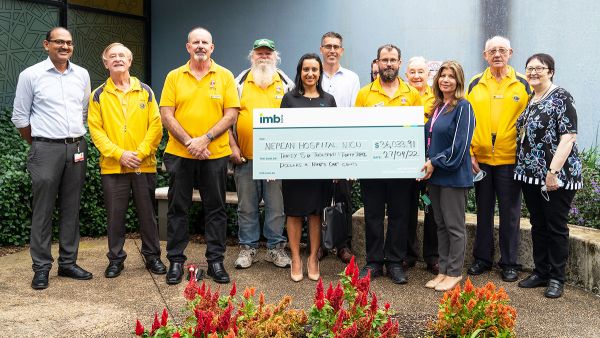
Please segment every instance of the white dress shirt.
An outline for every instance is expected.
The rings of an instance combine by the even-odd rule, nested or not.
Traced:
[[[31,125],[31,136],[58,139],[83,136],[86,132],[85,125],[91,88],[89,74],[87,70],[70,62],[64,73],[59,72],[49,58],[30,67],[20,73],[16,90],[13,110],[12,121],[17,128],[24,128]]]
[[[350,107],[354,106],[358,92],[360,88],[359,76],[354,72],[340,66],[337,72],[330,77],[327,73],[323,72],[322,87],[324,91],[334,96],[337,107]]]

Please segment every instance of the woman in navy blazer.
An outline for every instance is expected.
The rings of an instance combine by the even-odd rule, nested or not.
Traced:
[[[441,291],[451,290],[461,281],[466,243],[465,210],[468,189],[474,187],[469,149],[475,124],[475,119],[471,105],[464,97],[464,73],[461,65],[455,61],[445,61],[441,66],[433,81],[433,89],[435,101],[430,118],[425,127],[427,160],[422,170],[426,174],[419,180],[427,180],[438,234],[439,274],[433,279],[426,283],[426,287]]]

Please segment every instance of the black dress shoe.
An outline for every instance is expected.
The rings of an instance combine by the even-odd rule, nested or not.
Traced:
[[[38,271],[34,272],[34,276],[31,283],[31,287],[36,290],[46,289],[48,286],[49,271]]]
[[[157,258],[146,261],[146,268],[152,272],[152,273],[160,275],[165,274],[166,274],[167,270],[166,266],[163,263],[160,259],[161,258]]]
[[[166,283],[170,285],[173,285],[181,283],[183,276],[183,262],[171,262],[170,265],[169,269],[166,275]]]
[[[405,272],[401,265],[388,265],[387,268],[387,274],[390,278],[395,284],[406,284],[408,280]]]
[[[346,247],[343,248],[337,251],[337,255],[338,257],[343,263],[348,264],[350,261],[353,255],[350,249]]]
[[[491,266],[488,265],[482,261],[478,260],[476,260],[467,271],[469,275],[479,275],[487,271],[491,270]]]
[[[426,271],[427,271],[434,275],[438,275],[439,273],[439,264],[437,263],[433,264],[427,264],[427,266]]]
[[[105,277],[108,278],[114,278],[119,276],[124,268],[124,266],[123,262],[110,262],[108,266],[105,271]]]
[[[555,279],[551,279],[548,281],[548,285],[546,290],[544,294],[545,297],[550,298],[558,298],[562,296],[564,288],[563,283]]]
[[[383,268],[381,265],[370,263],[371,264],[367,264],[362,268],[361,269],[359,275],[360,278],[364,278],[368,273],[370,270],[370,275],[371,279],[382,276],[383,274]]]
[[[66,277],[75,279],[80,280],[87,280],[92,279],[93,275],[89,272],[80,267],[76,264],[73,265],[69,267],[60,267],[59,265],[58,272],[58,276]]]
[[[522,280],[518,283],[518,287],[525,288],[529,288],[544,287],[548,285],[548,280],[541,277],[536,274],[531,274],[531,275],[526,278],[526,279]]]
[[[504,268],[503,270],[502,268],[501,276],[502,280],[506,282],[514,282],[518,280],[518,273],[516,269],[512,268]]]
[[[225,284],[223,283],[228,283],[230,282],[230,278],[224,267],[223,263],[221,262],[217,262],[213,263],[208,263],[207,275],[212,278],[215,282]]]

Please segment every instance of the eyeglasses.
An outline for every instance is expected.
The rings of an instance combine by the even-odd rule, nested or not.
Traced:
[[[396,64],[400,61],[397,59],[379,59],[378,61],[384,64]]]
[[[326,45],[325,45],[320,46],[326,50],[332,50],[336,51],[342,47],[340,45],[328,44]]]
[[[541,190],[541,194],[544,199],[548,202],[550,201],[550,199],[546,185],[542,185]],[[559,188],[563,187],[564,185],[563,181],[557,178],[557,184]]]
[[[540,73],[545,70],[550,68],[546,67],[543,67],[539,66],[537,67],[527,67],[525,70],[527,74],[532,73],[535,69],[536,73]]]
[[[504,48],[497,48],[495,49],[491,49],[486,51],[487,54],[491,55],[495,55],[496,53],[500,53],[501,55],[505,55],[507,54],[509,50]]]
[[[68,41],[59,39],[54,39],[56,40],[49,40],[47,41],[52,42],[60,46],[67,44],[65,45],[69,46],[73,46],[74,45],[73,41],[69,40]]]
[[[473,178],[473,183],[478,182],[482,180],[486,177],[486,172],[484,170],[480,170]]]

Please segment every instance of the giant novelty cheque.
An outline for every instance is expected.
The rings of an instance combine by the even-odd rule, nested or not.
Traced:
[[[425,161],[423,121],[423,106],[405,107],[329,108],[255,109],[253,117],[254,133],[253,179],[306,179],[345,178],[359,179],[364,178],[414,178],[422,176],[421,169]]]

